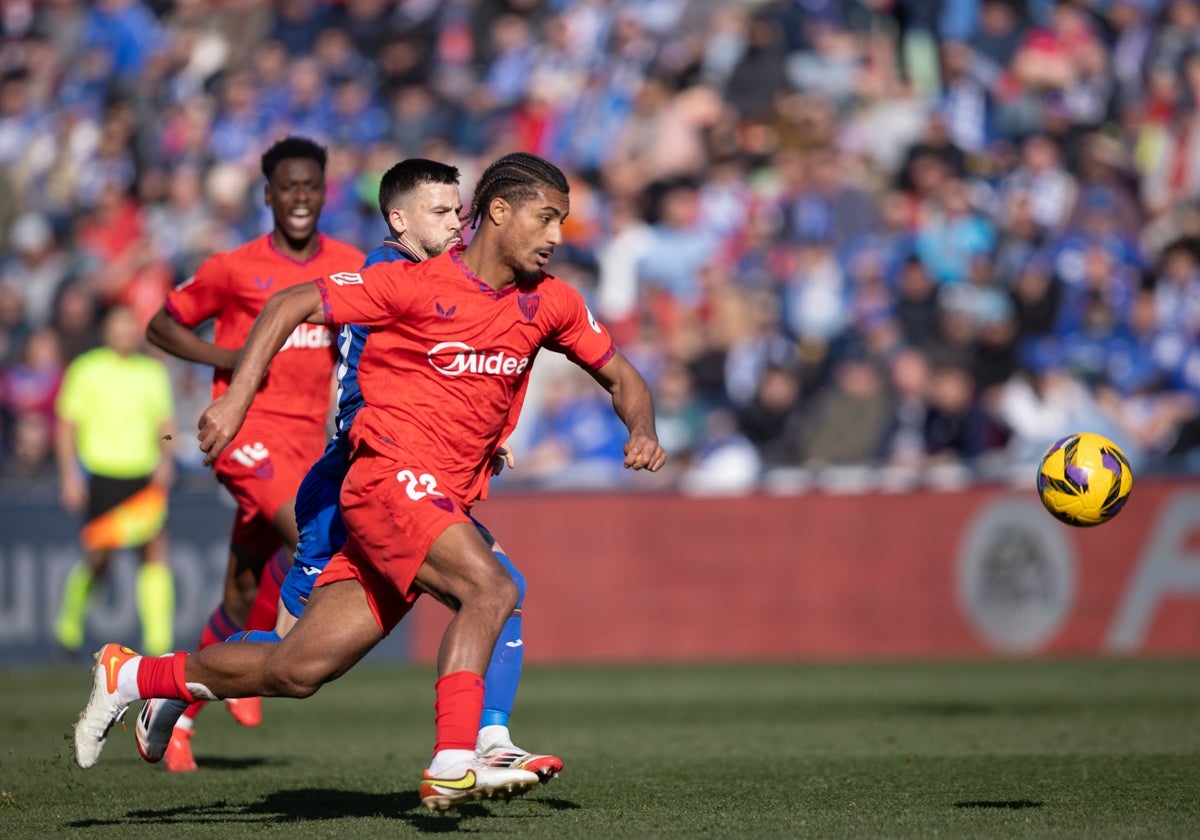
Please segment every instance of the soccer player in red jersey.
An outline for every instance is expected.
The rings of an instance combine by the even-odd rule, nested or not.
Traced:
[[[325,444],[336,353],[330,328],[322,324],[301,324],[292,331],[255,396],[239,434],[212,465],[215,475],[237,502],[222,602],[214,611],[202,633],[199,648],[221,641],[243,628],[268,629],[274,627],[279,588],[298,538],[294,507],[296,491],[309,466],[321,455]],[[273,213],[273,230],[241,247],[206,258],[191,278],[171,292],[146,329],[149,340],[174,356],[214,367],[212,398],[226,393],[239,354],[256,317],[273,294],[324,275],[361,266],[364,256],[359,249],[320,234],[317,227],[325,197],[326,149],[306,138],[290,137],[273,144],[261,157],[265,180],[264,201]],[[196,769],[190,745],[192,721],[201,706],[195,703],[182,718],[167,754],[167,768],[176,772]],[[261,700],[252,697],[229,704],[234,716],[244,725],[257,725],[261,717]],[[215,319],[213,342],[204,341],[193,330],[208,319]]]
[[[517,600],[517,588],[467,515],[486,490],[491,460],[516,423],[534,357],[542,347],[563,353],[588,371],[611,395],[614,409],[628,429],[625,467],[658,471],[667,459],[655,432],[652,398],[647,384],[592,316],[579,293],[544,270],[558,243],[569,207],[567,180],[555,166],[536,156],[518,153],[500,159],[483,172],[470,213],[478,228],[470,244],[417,264],[388,263],[336,274],[282,292],[268,303],[253,328],[229,389],[201,417],[199,438],[207,461],[217,460],[237,435],[260,380],[276,351],[299,323],[356,323],[372,327],[358,372],[365,402],[352,428],[353,460],[340,497],[349,539],[326,568],[302,617],[280,644],[240,642],[210,646],[199,652],[151,659],[111,642],[98,652],[90,698],[75,727],[75,761],[86,769],[98,761],[109,730],[134,700],[158,697],[180,699],[264,696],[306,697],[349,669],[389,633],[424,592],[455,610],[439,648],[434,754],[420,784],[420,798],[430,809],[445,809],[470,800],[519,796],[539,784],[537,775],[527,770],[489,767],[474,752],[484,693],[483,678],[495,641]]]

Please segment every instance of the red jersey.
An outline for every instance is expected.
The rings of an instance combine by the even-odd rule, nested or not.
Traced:
[[[350,431],[353,445],[366,442],[378,452],[396,454],[397,460],[411,459],[411,466],[436,466],[449,486],[440,488],[465,507],[485,496],[491,456],[515,427],[536,353],[542,346],[563,353],[583,368],[598,370],[616,353],[608,331],[593,318],[579,293],[561,280],[544,274],[538,283],[495,291],[482,282],[461,260],[462,245],[421,263],[388,262],[318,280],[327,322],[360,324],[372,328],[358,367],[364,403]]]
[[[269,298],[278,291],[333,272],[356,269],[363,264],[364,254],[348,244],[320,235],[318,250],[308,261],[298,262],[277,250],[269,233],[231,251],[212,255],[199,266],[194,276],[166,295],[167,313],[190,329],[210,318],[215,318],[214,343],[221,348],[242,349],[254,321]],[[294,331],[274,360],[254,399],[246,418],[248,423],[259,420],[325,424],[330,405],[332,374],[336,353],[328,326],[303,324]],[[213,400],[226,392],[232,371],[215,369],[212,390]]]

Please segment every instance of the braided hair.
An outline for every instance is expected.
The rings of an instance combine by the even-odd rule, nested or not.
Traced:
[[[484,171],[477,184],[467,220],[472,228],[476,227],[485,207],[497,196],[513,204],[517,204],[536,196],[540,187],[547,187],[565,194],[569,193],[569,185],[565,176],[558,167],[546,160],[535,155],[516,151],[495,161]]]

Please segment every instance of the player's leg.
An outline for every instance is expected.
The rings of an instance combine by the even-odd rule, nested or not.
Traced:
[[[211,614],[202,631],[196,650],[201,651],[210,646],[221,642],[243,629],[243,624],[257,592],[259,579],[268,560],[281,547],[275,528],[259,516],[249,514],[239,508],[231,533],[231,546],[224,584],[222,601]],[[168,721],[172,721],[173,729],[166,746],[166,767],[169,772],[193,772],[198,768],[191,743],[195,730],[195,721],[206,701],[200,700],[188,705],[181,713],[176,703],[157,705],[150,711],[154,716],[148,727],[156,732]]]
[[[242,627],[249,631],[271,631],[276,624],[280,589],[288,570],[292,564],[298,541],[298,529],[294,498],[289,498],[276,510],[270,521],[282,543],[282,549],[274,554],[264,569],[259,581],[257,592]]]
[[[339,511],[339,498],[341,490],[341,477],[336,477],[339,470],[333,470],[334,477],[314,467],[304,478],[297,493],[295,510],[298,538],[294,561],[281,587],[278,614],[274,632],[276,639],[285,636],[301,615],[313,590],[315,582],[334,554],[342,548],[347,538],[346,528]],[[247,640],[258,641],[270,640],[264,634],[246,634]]]
[[[361,582],[347,579],[323,588],[312,599],[305,615],[282,644],[229,643],[212,645],[193,655],[182,651],[166,657],[146,657],[110,642],[97,655],[91,696],[75,727],[76,760],[82,768],[91,767],[99,758],[111,726],[123,717],[130,703],[138,699],[163,699],[189,703],[198,699],[213,700],[229,697],[256,696],[306,697],[347,670],[381,640],[384,634],[370,607]]]
[[[539,782],[533,772],[507,768],[492,768],[476,759],[475,747],[485,691],[483,677],[505,620],[511,615],[518,598],[517,587],[470,521],[450,525],[435,539],[416,575],[415,585],[450,606],[456,611],[444,634],[438,655],[438,679],[436,685],[436,740],[433,758],[424,775],[420,793],[422,801],[431,809],[445,809],[473,798],[504,798],[525,793]]]
[[[175,596],[174,581],[167,557],[167,537],[165,531],[161,530],[140,548],[141,563],[138,569],[135,583],[137,607],[142,628],[143,650],[147,655],[158,656],[173,650],[173,626],[175,607]]]
[[[111,550],[105,548],[85,550],[83,559],[73,565],[64,582],[60,607],[54,626],[55,638],[66,651],[77,652],[83,644],[86,618],[92,593],[96,582],[104,577],[111,558]]]
[[[546,783],[560,775],[565,763],[557,756],[531,753],[515,745],[508,729],[522,672],[524,646],[522,626],[523,605],[526,588],[525,578],[491,535],[480,523],[476,522],[477,528],[517,587],[518,601],[510,616],[505,622],[494,648],[485,678],[486,689],[476,748],[478,756],[490,766],[524,769],[537,773],[541,782]]]
[[[166,513],[166,495],[159,487],[149,484],[148,477],[121,479],[92,474],[88,476],[86,521],[81,530],[79,538],[84,555],[83,560],[71,569],[64,584],[63,599],[54,629],[59,643],[68,650],[75,651],[83,644],[84,624],[95,583],[105,577],[113,551],[124,547],[141,545],[162,528]]]
[[[298,540],[295,488],[300,484],[304,473],[296,470],[292,463],[305,463],[306,459],[297,458],[279,460],[273,479],[265,482],[259,491],[259,502],[264,518],[268,519],[282,545],[282,550],[274,554],[261,575],[257,591],[242,629],[251,640],[275,641],[274,630],[279,614],[280,588],[292,563]],[[262,703],[259,697],[230,698],[224,703],[236,721],[247,726],[257,726],[262,720]]]

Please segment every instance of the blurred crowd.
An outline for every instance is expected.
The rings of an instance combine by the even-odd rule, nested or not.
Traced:
[[[1138,470],[1192,470],[1200,453],[1200,3],[1193,0],[491,0],[277,0],[0,0],[0,401],[4,476],[51,472],[55,394],[66,362],[98,342],[97,321],[108,305],[127,303],[144,322],[203,258],[268,231],[258,155],[286,133],[312,136],[331,150],[322,231],[368,249],[385,234],[375,195],[380,174],[401,157],[426,156],[459,166],[468,198],[476,177],[495,156],[520,148],[552,159],[572,180],[567,238],[551,268],[579,288],[653,387],[670,469],[649,483],[702,494],[767,488],[956,486],[975,480],[1031,480],[1030,468],[1046,445],[1071,431],[1094,430],[1119,441]],[[540,360],[517,438],[518,468],[497,486],[605,487],[629,481],[620,464],[625,433],[588,377],[553,357]],[[182,430],[207,402],[209,371],[171,361]],[[178,447],[182,468],[199,467],[191,446]]]

